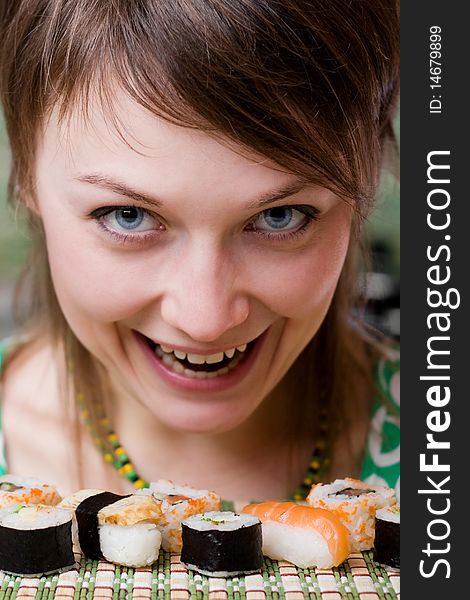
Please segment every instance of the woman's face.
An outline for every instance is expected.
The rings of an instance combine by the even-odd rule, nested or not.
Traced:
[[[231,430],[247,420],[276,386],[317,331],[329,307],[347,251],[352,213],[345,203],[325,188],[308,186],[260,156],[232,149],[202,132],[175,126],[150,114],[129,99],[121,98],[118,114],[125,133],[123,138],[98,109],[86,125],[80,118],[72,119],[65,129],[52,117],[45,129],[38,152],[37,173],[38,209],[44,225],[53,283],[65,317],[81,342],[106,366],[114,383],[151,412],[163,426],[187,432],[217,432]]]

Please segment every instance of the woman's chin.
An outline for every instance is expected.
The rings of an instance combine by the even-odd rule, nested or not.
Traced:
[[[216,406],[206,407],[176,408],[159,415],[154,413],[162,425],[169,429],[179,433],[209,434],[215,434],[224,433],[235,429],[250,418],[251,411],[245,410],[244,412],[240,407],[232,408],[225,403],[220,407]]]

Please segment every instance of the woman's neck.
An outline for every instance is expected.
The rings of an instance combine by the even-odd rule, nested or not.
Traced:
[[[256,499],[284,497],[291,493],[303,477],[313,445],[313,437],[294,436],[292,430],[291,410],[284,390],[279,386],[250,417],[235,429],[222,433],[194,433],[170,429],[162,425],[150,412],[135,399],[125,394],[117,395],[112,421],[119,439],[128,452],[139,475],[150,482],[161,478],[206,489],[212,489],[225,498],[237,498]]]

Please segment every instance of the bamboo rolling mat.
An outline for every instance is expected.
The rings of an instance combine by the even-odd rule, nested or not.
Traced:
[[[93,599],[112,600],[205,600],[250,600],[281,599],[294,600],[306,598],[313,600],[394,600],[400,598],[400,573],[376,564],[372,558],[372,552],[351,555],[349,559],[338,567],[329,570],[311,569],[300,569],[286,562],[266,559],[260,574],[225,579],[208,577],[187,570],[181,563],[178,555],[161,551],[158,562],[151,568],[132,569],[118,566],[102,561],[80,560],[74,569],[61,574],[46,577],[24,578],[6,574],[0,571],[0,600],[18,600],[22,599],[45,600],[89,600]]]

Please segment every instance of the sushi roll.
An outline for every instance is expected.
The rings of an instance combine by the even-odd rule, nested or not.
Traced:
[[[38,504],[11,504],[4,508],[0,509],[0,569],[11,574],[25,576],[39,576],[69,569],[73,567],[75,562],[72,543],[72,514],[69,510]]]
[[[202,514],[194,515],[183,521],[182,526],[182,544],[181,561],[187,568],[208,576],[221,577],[229,577],[243,574],[244,575],[259,572],[263,563],[261,522],[257,517],[245,514],[238,514],[228,511],[223,512],[212,511]]]
[[[286,560],[301,568],[317,567],[326,569],[340,564],[348,557],[350,551],[348,530],[333,513],[325,510],[304,506],[291,502],[265,502],[258,504],[252,504],[245,507],[242,511],[256,516],[262,521],[263,554],[275,560]]]
[[[180,553],[182,548],[182,533],[181,522],[193,515],[213,511],[220,511],[220,497],[212,491],[195,489],[188,486],[178,485],[166,480],[160,480],[151,484],[148,489],[139,491],[139,494],[151,494],[160,507],[162,516],[157,523],[162,535],[162,546],[165,551]]]
[[[103,558],[110,562],[129,567],[142,567],[152,565],[158,558],[161,542],[161,534],[154,521],[161,519],[161,510],[152,497],[134,494],[123,496],[100,490],[81,490],[62,501],[61,505],[72,509],[75,513],[79,544],[82,552],[88,558],[99,560]]]
[[[56,505],[61,501],[61,497],[55,487],[33,478],[19,476],[11,474],[0,476],[0,508],[13,504],[25,503],[34,504]]]
[[[358,552],[371,549],[373,545],[375,528],[375,514],[378,509],[392,506],[396,501],[393,489],[380,486],[374,486],[352,478],[336,479],[332,484],[319,484],[313,485],[307,498],[307,503],[313,507],[326,509],[335,513],[350,532],[351,552]]]
[[[400,569],[400,508],[398,504],[391,507],[380,509],[376,512],[375,519],[374,560],[379,563],[396,569]]]

